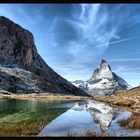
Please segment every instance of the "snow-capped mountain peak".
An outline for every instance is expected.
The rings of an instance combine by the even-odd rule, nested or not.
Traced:
[[[114,91],[126,89],[130,88],[130,86],[125,80],[118,76],[113,72],[112,72],[111,68],[106,60],[102,59],[101,63],[100,64],[97,68],[98,69],[95,69],[90,79],[86,81],[78,80],[74,82],[72,82],[74,85],[78,87],[92,95],[104,95],[113,93]]]
[[[88,81],[90,83],[91,83],[96,80],[106,78],[112,78],[113,76],[111,69],[111,68],[107,62],[103,59],[102,59],[101,63],[98,67],[98,68],[94,70],[94,72],[92,76]]]

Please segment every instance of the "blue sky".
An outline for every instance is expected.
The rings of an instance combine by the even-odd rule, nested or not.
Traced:
[[[120,76],[126,80],[130,85],[134,86],[139,85],[140,81],[140,4],[0,4],[0,15],[5,16],[32,32],[34,36],[35,43],[39,53],[50,67],[52,67],[55,71],[68,80],[72,81],[79,79],[84,80],[88,80],[91,76],[94,70],[100,63],[101,59],[105,59],[110,65],[113,71]]]

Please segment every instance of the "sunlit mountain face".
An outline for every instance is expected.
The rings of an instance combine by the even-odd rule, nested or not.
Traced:
[[[93,71],[98,65],[102,59],[107,60],[111,67],[114,72],[125,79],[130,85],[135,86],[139,85],[140,71],[140,46],[139,48],[140,40],[140,4],[27,4],[0,4],[0,16],[5,16],[15,22],[19,24],[23,27],[29,30],[34,34],[34,38],[38,51],[46,62],[50,66],[63,77],[70,81],[73,81],[79,79],[87,81]]]
[[[117,75],[113,72],[112,72],[111,68],[108,63],[104,60],[102,60],[100,64],[94,71],[90,79],[86,81],[78,80],[72,82],[76,87],[80,88],[93,96],[99,95],[97,96],[104,95],[109,95],[113,93],[118,91],[119,90],[123,90],[130,89],[131,87],[126,81]]]

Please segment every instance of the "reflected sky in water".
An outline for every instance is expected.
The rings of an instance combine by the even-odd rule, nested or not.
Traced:
[[[140,136],[140,131],[138,130],[127,130],[119,125],[118,122],[120,120],[129,118],[132,114],[131,112],[126,111],[119,109],[111,108],[111,107],[107,105],[103,105],[106,107],[104,107],[105,110],[102,109],[104,108],[99,108],[100,106],[102,107],[103,103],[98,102],[94,101],[90,101],[86,102],[85,100],[85,103],[79,104],[79,107],[77,103],[74,107],[73,107],[56,118],[52,121],[40,132],[38,136],[68,136],[73,134],[78,136],[82,135],[87,132],[94,132],[97,134],[105,134],[108,136]],[[107,130],[105,129],[103,129],[106,124],[107,126]],[[107,119],[110,117],[111,113],[112,113],[111,119]],[[106,122],[106,121],[104,120],[111,121],[107,123]],[[89,108],[90,105],[93,108]],[[96,111],[99,110],[101,111]],[[109,110],[110,112],[107,111]],[[94,105],[94,109],[93,107]],[[97,117],[98,115],[98,119]]]

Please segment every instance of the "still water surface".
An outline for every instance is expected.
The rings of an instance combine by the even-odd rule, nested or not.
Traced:
[[[30,100],[26,100],[8,99],[0,99],[0,136],[36,136],[43,128],[46,125],[54,119],[66,111],[74,105],[76,101],[56,100],[47,100],[43,99],[39,100],[35,99]]]
[[[94,132],[97,134],[106,134],[110,136],[140,136],[140,130],[128,130],[118,125],[118,120],[125,119],[131,116],[132,113],[130,112],[114,108],[99,102],[91,100],[82,100],[78,101],[70,100],[47,100],[43,99],[39,100],[35,99],[29,100],[5,99],[0,99],[0,136],[71,136],[72,134],[77,135],[82,135],[87,132]]]
[[[125,129],[125,128],[119,125],[118,121],[123,120],[129,118],[132,114],[131,112],[116,108],[110,107],[110,106],[103,103],[88,99],[84,102],[80,102],[68,110],[57,117],[52,121],[48,124],[46,126],[39,134],[38,136],[140,136],[140,130]]]

